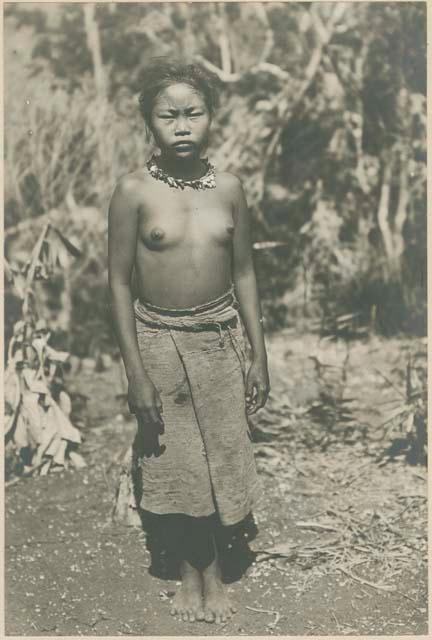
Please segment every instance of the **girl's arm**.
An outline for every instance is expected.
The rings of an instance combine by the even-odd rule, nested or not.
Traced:
[[[131,275],[135,260],[138,231],[138,221],[137,204],[134,200],[133,188],[125,180],[117,185],[110,202],[108,221],[108,246],[109,286],[113,321],[129,384],[128,398],[130,411],[152,422],[160,421],[159,411],[161,407],[160,399],[143,365],[138,345],[130,284]]]
[[[254,413],[265,404],[270,389],[267,365],[267,358],[262,323],[261,311],[252,256],[251,229],[251,219],[241,183],[236,179],[235,190],[234,208],[235,226],[233,242],[233,279],[242,319],[244,323],[252,351],[252,362],[248,372],[246,390],[249,413]]]

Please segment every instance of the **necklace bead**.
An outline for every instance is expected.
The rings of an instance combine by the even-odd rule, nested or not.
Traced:
[[[192,180],[185,180],[180,178],[176,178],[170,175],[158,166],[153,155],[147,164],[147,167],[150,174],[156,179],[166,183],[170,187],[183,190],[187,187],[198,190],[216,188],[216,182],[215,169],[214,165],[209,162],[207,158],[203,158],[202,161],[206,169],[206,173],[200,178]]]

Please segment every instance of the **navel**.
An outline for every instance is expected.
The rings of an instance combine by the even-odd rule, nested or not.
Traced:
[[[158,241],[164,238],[165,234],[163,230],[159,228],[154,228],[153,230],[152,228],[151,235],[150,233],[152,239]]]

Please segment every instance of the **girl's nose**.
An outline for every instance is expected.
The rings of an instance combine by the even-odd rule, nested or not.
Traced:
[[[176,123],[175,134],[176,136],[189,135],[190,135],[190,128],[187,123],[186,119],[182,118],[183,119],[178,119]]]

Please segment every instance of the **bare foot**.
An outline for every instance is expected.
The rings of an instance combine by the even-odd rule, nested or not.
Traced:
[[[206,622],[224,623],[236,612],[236,608],[230,603],[225,585],[222,582],[220,576],[220,570],[216,559],[208,568],[203,571],[204,616]]]
[[[201,573],[187,562],[183,562],[181,568],[182,583],[173,600],[172,606],[170,611],[171,615],[179,614],[182,620],[191,622],[204,620],[204,614],[202,598],[202,586],[203,588]]]

